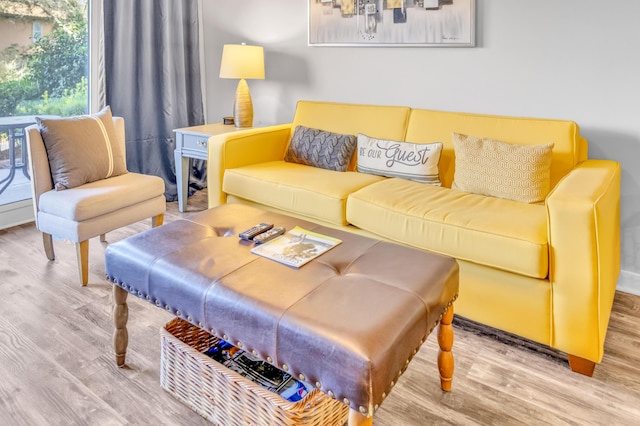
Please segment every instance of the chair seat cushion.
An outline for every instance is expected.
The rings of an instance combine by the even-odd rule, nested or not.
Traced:
[[[347,198],[349,194],[369,184],[385,179],[384,177],[354,172],[340,172],[299,164],[282,161],[275,161],[226,170],[223,182],[223,191],[234,196],[310,218],[340,225],[346,225],[345,211]]]
[[[404,179],[391,178],[363,188],[349,196],[347,204],[347,219],[351,224],[389,239],[475,263],[536,278],[547,278],[549,264],[547,226],[547,214],[545,205],[531,204],[467,193],[458,190],[422,184]]]
[[[100,180],[62,191],[49,191],[42,194],[39,199],[39,211],[73,221],[80,222],[155,198],[164,193],[164,182],[160,177],[129,172],[115,177]]]

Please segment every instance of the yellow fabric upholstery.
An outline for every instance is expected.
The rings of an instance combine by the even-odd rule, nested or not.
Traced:
[[[298,125],[340,133],[356,135],[362,133],[368,136],[381,139],[404,140],[408,120],[411,109],[407,107],[345,104],[325,102],[300,101],[297,106],[292,125],[293,130]]]
[[[223,135],[209,140],[209,207],[228,201],[245,203],[359,233],[453,256],[460,263],[460,295],[456,303],[456,314],[524,337],[594,362],[602,361],[605,336],[620,267],[620,165],[613,161],[587,159],[587,141],[581,136],[578,125],[570,121],[496,116],[390,107],[299,101],[293,123]],[[438,166],[443,187],[431,186],[408,180],[347,172],[334,172],[301,165],[287,165],[282,161],[293,129],[299,124],[334,132],[352,134],[362,133],[375,138],[421,143],[443,142],[443,150]],[[531,204],[461,192],[451,188],[455,171],[453,132],[522,145],[553,143],[550,170],[550,191],[543,203]],[[349,170],[355,170],[356,152]]]
[[[460,270],[460,296],[456,301],[455,308],[457,313],[474,321],[506,331],[540,343],[554,347],[552,338],[553,332],[553,314],[552,309],[553,289],[548,280],[532,278],[458,259]]]
[[[554,143],[551,171],[551,189],[565,175],[579,163],[587,159],[587,142],[579,133],[579,126],[571,121],[525,118],[509,117],[415,109],[411,113],[405,141],[414,142],[443,142],[444,146],[439,165],[443,186],[450,187],[454,176],[455,160],[452,136],[454,132],[499,140],[505,142],[531,145],[550,142]]]
[[[351,194],[347,206],[347,220],[354,225],[395,241],[484,265],[537,278],[546,278],[548,274],[548,253],[546,211],[544,206],[522,203],[458,191],[396,178],[391,178],[365,187]]]
[[[339,133],[356,135],[362,133],[374,138],[403,141],[411,109],[406,107],[344,104],[324,102],[300,101],[297,106],[291,129],[295,129],[299,125]],[[355,154],[348,170],[357,170],[356,158]]]
[[[384,179],[383,177],[352,172],[340,172],[281,161],[276,161],[256,164],[240,168],[230,169],[225,172],[223,184],[223,190],[229,194],[276,208],[306,216],[310,218],[339,225],[346,225],[345,213],[347,197],[351,193],[370,184]]]
[[[620,191],[620,165],[614,161],[589,160],[582,163],[562,180],[549,196],[547,200],[549,241],[551,245],[550,258],[550,279],[553,289],[553,312],[554,324],[553,347],[598,362],[602,359],[604,342],[620,267],[620,213],[619,209]]]

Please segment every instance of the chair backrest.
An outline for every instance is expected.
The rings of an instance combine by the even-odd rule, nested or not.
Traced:
[[[40,194],[54,189],[46,148],[40,132],[37,125],[32,125],[26,128],[26,138],[28,153],[28,163],[31,179],[31,183],[34,214],[36,221],[36,225],[38,225],[38,206]],[[114,124],[118,141],[126,158],[125,142],[125,132],[124,119],[121,117],[113,117]]]

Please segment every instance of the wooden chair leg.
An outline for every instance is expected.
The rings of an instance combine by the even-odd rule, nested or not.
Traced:
[[[162,225],[163,223],[164,218],[164,214],[159,214],[159,215],[152,217],[152,227],[154,227],[154,228]]]
[[[104,233],[100,235],[100,242],[102,243],[106,243],[106,234]]]
[[[55,254],[53,244],[53,239],[51,234],[46,233],[42,233],[43,241],[43,242],[45,253],[48,259],[52,261],[55,260]]]
[[[454,335],[452,324],[454,313],[453,304],[448,307],[440,322],[438,334],[438,341],[440,349],[438,356],[438,364],[441,382],[441,389],[444,391],[451,391],[452,385],[452,380],[454,369],[454,360],[452,350]]]
[[[568,354],[568,359],[571,370],[577,373],[585,375],[589,377],[592,377],[595,367],[595,362],[579,357],[574,355]]]
[[[85,240],[76,244],[78,267],[80,275],[80,279],[83,286],[86,286],[88,282],[88,257],[89,241]]]

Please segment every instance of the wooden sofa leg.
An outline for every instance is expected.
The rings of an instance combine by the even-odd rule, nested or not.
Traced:
[[[159,215],[152,217],[152,227],[154,227],[154,228],[162,225],[163,223],[164,218],[164,214],[159,214]]]
[[[106,243],[106,234],[104,233],[102,234],[100,234],[100,242],[102,243]]]
[[[80,279],[83,286],[86,286],[88,282],[88,257],[89,241],[85,240],[76,244],[78,267],[80,275]]]
[[[568,354],[568,359],[571,370],[577,373],[585,375],[589,377],[592,377],[595,367],[595,362],[579,357],[574,355]]]
[[[48,259],[52,261],[55,260],[55,254],[53,244],[53,239],[51,234],[46,233],[42,233],[43,241],[43,242],[45,253]]]

